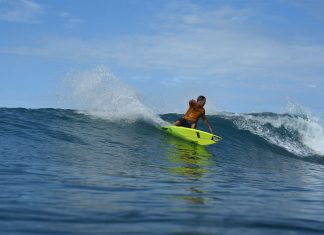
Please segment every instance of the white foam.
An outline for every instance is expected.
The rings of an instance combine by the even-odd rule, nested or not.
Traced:
[[[293,108],[291,103],[288,103],[288,109],[286,109],[289,114],[284,114],[280,115],[274,114],[260,114],[256,115],[252,114],[231,114],[221,115],[227,118],[233,120],[236,126],[240,129],[247,130],[254,134],[259,136],[271,143],[281,147],[288,151],[300,156],[320,155],[324,156],[324,128],[320,120],[311,115],[308,110],[306,114],[301,107],[295,107]],[[281,133],[281,131],[286,129],[287,133]]]
[[[68,106],[74,109],[81,110],[87,114],[106,119],[111,121],[132,122],[139,120],[145,120],[157,125],[165,125],[166,123],[148,107],[141,102],[139,96],[134,89],[124,84],[122,81],[106,68],[102,66],[91,70],[77,70],[69,73],[64,80],[60,93],[61,101],[64,100],[65,107]]]

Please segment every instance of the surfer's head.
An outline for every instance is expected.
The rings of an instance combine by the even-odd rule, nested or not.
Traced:
[[[202,106],[204,106],[206,102],[206,98],[204,96],[200,95],[197,99],[197,103]]]

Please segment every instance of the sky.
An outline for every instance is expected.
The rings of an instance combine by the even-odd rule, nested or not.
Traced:
[[[185,112],[188,99],[195,98],[199,95],[205,95],[210,109],[235,112],[260,112],[264,111],[281,112],[290,99],[317,114],[324,117],[324,15],[324,0],[211,0],[187,1],[165,0],[124,0],[120,1],[106,0],[0,0],[0,107],[26,107],[30,108],[59,107],[56,95],[60,83],[70,72],[77,69],[90,70],[103,65],[129,86],[133,87],[147,104],[153,106],[161,112]]]

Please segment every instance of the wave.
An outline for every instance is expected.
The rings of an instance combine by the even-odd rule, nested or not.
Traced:
[[[6,128],[5,123],[12,123],[17,127],[14,131],[21,129],[33,129],[48,125],[49,122],[53,123],[53,118],[58,124],[63,121],[71,123],[80,122],[80,118],[85,125],[89,125],[90,121],[82,116],[99,117],[110,122],[126,124],[126,127],[140,121],[147,123],[141,127],[145,129],[147,124],[157,126],[168,124],[181,116],[174,114],[164,115],[160,116],[156,114],[142,103],[133,90],[123,85],[122,82],[105,70],[98,69],[95,73],[91,72],[94,77],[89,79],[89,74],[85,73],[74,73],[69,78],[69,83],[73,88],[71,96],[74,105],[79,104],[79,110],[51,109],[12,109],[4,108],[0,109],[1,115],[0,124],[1,132],[5,132]],[[223,112],[217,115],[208,116],[209,122],[222,131],[216,134],[222,135],[225,140],[230,138],[231,132],[241,130],[248,131],[249,135],[245,133],[240,133],[239,139],[249,139],[253,142],[253,136],[260,137],[270,144],[281,148],[295,155],[304,157],[317,155],[324,156],[324,130],[323,125],[319,119],[297,107],[289,102],[287,110],[291,113],[278,114],[268,112],[244,114]],[[92,120],[90,125],[94,125],[100,121]],[[32,119],[35,115],[38,119]],[[230,122],[227,126],[225,121]],[[115,91],[113,88],[119,88]],[[200,125],[200,128],[205,126]]]
[[[13,135],[18,136],[22,141],[34,138],[40,141],[52,138],[75,143],[88,144],[87,141],[93,142],[89,137],[93,134],[105,138],[108,133],[112,142],[127,143],[128,139],[136,138],[143,141],[157,141],[160,135],[158,130],[152,126],[152,119],[139,119],[131,122],[128,120],[124,121],[120,120],[101,118],[97,119],[90,115],[82,113],[76,110],[52,109],[24,109],[0,108],[0,136],[8,136]],[[308,116],[287,114],[265,113],[237,114],[233,113],[222,113],[217,115],[208,116],[209,121],[215,128],[217,133],[223,137],[223,142],[227,142],[228,146],[238,146],[239,151],[245,151],[246,146],[244,140],[253,143],[257,141],[255,137],[262,138],[269,146],[259,146],[261,152],[264,147],[272,151],[273,146],[278,147],[300,157],[315,156],[324,156],[324,129],[320,121],[314,117]],[[164,122],[171,122],[181,116],[173,113],[157,117]],[[200,123],[199,128],[205,128]]]

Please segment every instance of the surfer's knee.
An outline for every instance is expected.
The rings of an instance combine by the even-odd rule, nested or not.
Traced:
[[[178,126],[182,123],[178,120],[174,122],[173,125]]]

